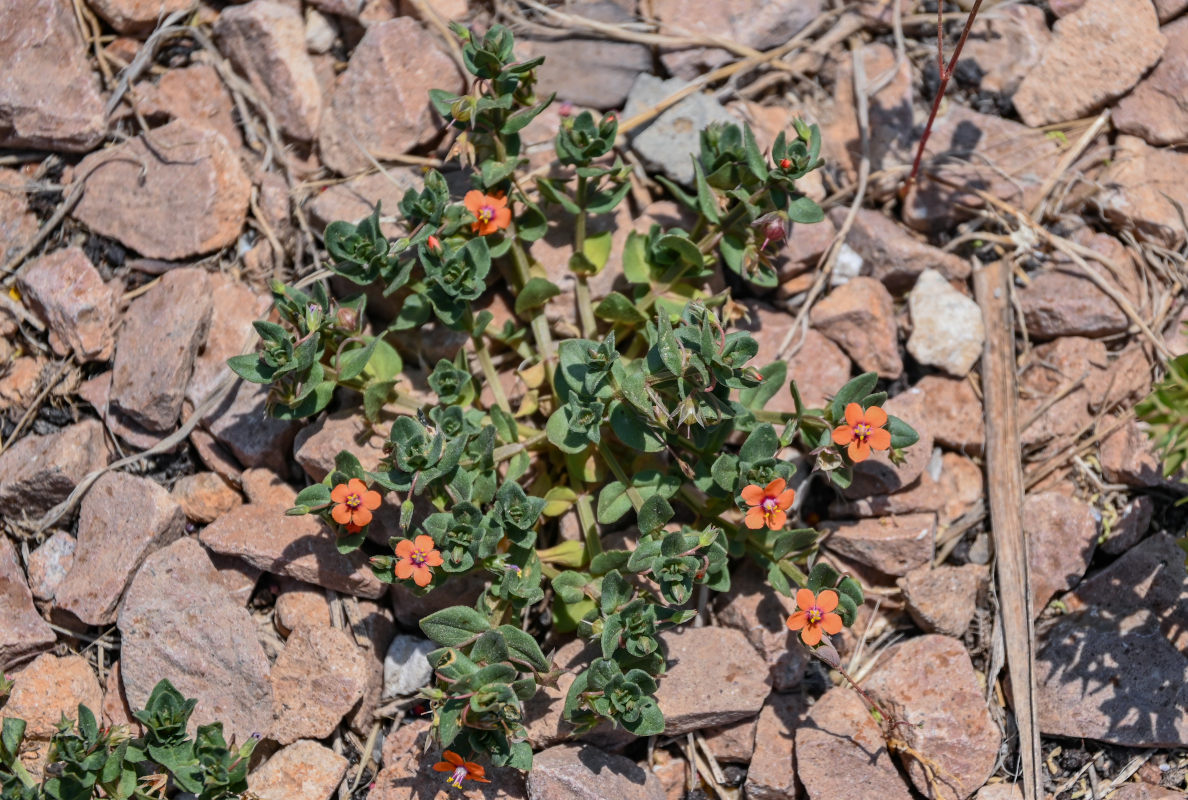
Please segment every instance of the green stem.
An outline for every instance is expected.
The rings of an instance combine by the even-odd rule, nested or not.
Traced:
[[[619,481],[623,483],[626,488],[626,493],[636,512],[640,511],[644,503],[642,496],[632,484],[631,480],[605,441],[599,442],[599,452]]]
[[[553,377],[550,366],[554,359],[554,347],[543,306],[534,313],[530,323],[542,361],[546,362],[546,373],[551,385]],[[528,259],[518,236],[513,229],[511,249],[519,289],[526,285],[529,279]]]
[[[576,276],[577,283],[575,293],[583,336],[589,340],[595,337],[597,330],[589,288],[587,275],[583,272],[578,272]],[[579,211],[575,218],[574,233],[574,256],[584,254],[587,226],[586,202],[587,198],[587,178],[578,176],[575,202],[579,207]]]
[[[513,413],[492,360],[489,349],[483,337],[475,335],[472,339],[484,376],[490,386],[497,405],[510,416]]]
[[[583,488],[583,493],[578,496],[577,503],[577,509],[586,547],[588,560],[592,561],[595,557],[603,552],[591,497]]]

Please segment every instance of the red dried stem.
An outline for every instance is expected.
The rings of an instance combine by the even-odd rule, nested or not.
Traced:
[[[944,65],[943,48],[943,2],[938,1],[937,8],[938,19],[937,24],[937,52],[939,75],[940,80],[936,96],[933,102],[928,120],[919,143],[911,171],[900,192],[900,197],[905,197],[918,174],[926,144],[929,138],[942,99],[945,93],[947,85],[955,70],[959,57],[983,0],[976,0],[966,20],[960,37],[948,65]]]

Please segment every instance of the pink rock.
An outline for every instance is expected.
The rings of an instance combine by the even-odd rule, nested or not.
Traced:
[[[262,100],[272,111],[280,128],[293,138],[305,141],[315,138],[322,108],[321,90],[313,65],[305,46],[305,28],[300,12],[290,6],[271,0],[254,0],[248,3],[223,9],[214,26],[214,35],[220,50],[249,81]]]
[[[345,715],[362,697],[367,681],[367,664],[351,638],[344,632],[329,626],[299,627],[288,639],[284,650],[277,659],[271,671],[273,699],[273,723],[269,736],[285,746],[304,738],[322,739],[330,735]]]
[[[134,577],[117,620],[122,637],[121,665],[125,691],[132,708],[143,708],[155,684],[165,677],[186,697],[199,700],[190,722],[191,734],[198,725],[221,720],[225,736],[244,742],[254,733],[265,734],[271,722],[273,702],[268,660],[258,640],[255,625],[247,609],[230,598],[203,548],[193,539],[183,538],[149,556]]]
[[[882,283],[872,278],[858,277],[851,280],[834,290],[814,306],[810,314],[810,321],[817,330],[840,345],[863,371],[876,371],[883,378],[896,379],[902,372],[903,367],[898,348],[898,334],[894,318],[892,298]]]
[[[318,135],[319,148],[325,165],[346,176],[369,167],[371,162],[360,148],[380,160],[403,154],[435,137],[438,131],[428,99],[428,89],[436,88],[452,92],[462,91],[461,82],[452,60],[439,48],[435,39],[415,20],[405,17],[371,25],[354,51],[347,69],[338,79],[326,105]]]
[[[1074,269],[1054,269],[1037,274],[1030,284],[1019,291],[1018,295],[1028,333],[1036,339],[1048,339],[1063,336],[1101,337],[1123,332],[1130,324],[1129,319],[1116,303],[1089,279]]]
[[[974,23],[962,54],[963,58],[977,65],[983,71],[979,86],[980,90],[1011,95],[1019,83],[1040,60],[1051,39],[1043,9],[1036,6],[1014,5],[990,10],[980,15]]]
[[[25,176],[19,172],[6,168],[0,168],[0,262],[5,263],[30,243],[40,227],[37,216],[29,211],[25,187],[27,182]],[[15,332],[15,322],[9,331],[0,320],[0,335],[8,336]]]
[[[158,284],[131,304],[118,340],[111,387],[111,404],[132,421],[152,431],[168,431],[177,422],[196,354],[208,331],[212,310],[209,282],[205,272],[197,267],[168,271]]]
[[[710,751],[719,763],[749,763],[754,749],[758,717],[732,724],[707,730],[703,734]]]
[[[598,800],[604,798],[616,798],[620,800],[665,800],[665,794],[658,777],[626,757],[605,752],[594,746],[565,744],[556,746],[536,755],[526,781],[528,796],[534,800]]]
[[[360,176],[339,184],[330,185],[312,197],[306,205],[312,229],[320,232],[335,221],[356,223],[372,214],[378,204],[382,208],[384,217],[395,212],[406,191],[413,188],[418,192],[424,187],[418,169],[394,167],[387,170],[387,174],[377,172]],[[381,224],[381,231],[388,236],[401,236],[404,232],[397,224],[385,222]]]
[[[1121,132],[1141,137],[1150,145],[1173,145],[1188,139],[1188,106],[1182,100],[1182,88],[1188,81],[1188,18],[1181,18],[1161,29],[1168,41],[1163,57],[1150,74],[1139,83],[1131,93],[1119,101],[1112,118],[1115,126]]]
[[[1134,231],[1140,236],[1172,248],[1178,248],[1185,240],[1184,226],[1175,206],[1188,207],[1188,154],[1169,149],[1152,148],[1136,137],[1119,135],[1116,144],[1116,155],[1102,177],[1105,189],[1098,201],[1105,215],[1111,222]]]
[[[236,602],[246,607],[255,591],[256,586],[263,571],[237,558],[207,551],[207,555],[218,572],[220,581],[230,597]]]
[[[1178,480],[1178,476],[1164,478],[1162,461],[1147,433],[1131,420],[1105,438],[1100,444],[1098,452],[1103,474],[1107,481],[1137,487],[1158,487],[1182,494],[1185,490],[1184,484]]]
[[[236,242],[245,220],[252,188],[236,154],[223,136],[212,129],[195,128],[179,119],[151,132],[152,146],[142,136],[89,155],[73,170],[76,181],[89,174],[84,192],[72,215],[94,232],[116,239],[147,258],[178,260],[214,251]],[[186,192],[177,191],[178,186],[187,186]]]
[[[669,669],[660,682],[656,695],[659,706],[665,717],[665,734],[675,736],[702,728],[724,725],[755,715],[759,712],[770,689],[765,660],[756,652],[742,632],[730,629],[704,627],[665,632],[660,637],[666,649]]]
[[[29,264],[18,280],[18,288],[36,314],[48,325],[50,345],[58,355],[75,354],[81,362],[104,361],[110,358],[114,347],[114,329],[117,313],[117,299],[80,247],[69,247],[42,257]]]
[[[968,381],[929,375],[921,379],[916,385],[924,394],[929,413],[929,426],[935,441],[943,447],[971,455],[980,455],[984,446],[984,422],[981,402]]]
[[[73,563],[76,542],[75,538],[63,531],[56,531],[29,555],[27,566],[29,586],[34,598],[41,601],[52,600],[58,587],[69,571]]]
[[[986,705],[985,694],[964,645],[958,640],[947,636],[929,635],[911,639],[895,647],[864,682],[864,688],[889,706],[891,712],[906,724],[896,729],[918,753],[926,753],[934,766],[936,780],[930,781],[919,761],[905,754],[902,761],[919,792],[948,800],[963,800],[984,784],[996,765],[1002,735]]]
[[[929,564],[933,556],[936,528],[936,516],[932,514],[912,514],[898,517],[888,517],[847,522],[824,522],[821,527],[829,533],[823,543],[827,549],[865,565],[887,575],[906,575],[910,570]]]
[[[845,242],[862,258],[862,273],[882,281],[892,293],[899,293],[911,289],[922,272],[932,268],[951,280],[963,280],[969,277],[970,266],[965,260],[927,244],[915,238],[887,216],[875,210],[860,209]],[[830,216],[839,225],[846,215],[844,209],[835,209]]]
[[[243,503],[243,497],[220,476],[213,472],[203,472],[181,477],[174,485],[172,495],[187,519],[201,523],[209,523]]]
[[[126,725],[134,732],[139,732],[141,725],[132,715],[132,710],[129,706],[123,688],[119,662],[118,660],[111,664],[107,671],[102,704],[102,722],[103,726],[120,725]]]
[[[1153,786],[1149,784],[1127,783],[1117,788],[1111,796],[1114,800],[1183,800],[1185,793],[1159,786]]]
[[[750,643],[763,657],[768,665],[773,687],[776,691],[789,691],[800,684],[804,672],[806,659],[802,648],[796,644],[796,635],[786,627],[786,622],[795,610],[795,601],[776,592],[758,567],[749,562],[733,574],[730,591],[717,599],[717,613],[719,625],[741,631]]]
[[[1098,528],[1091,505],[1052,491],[1026,496],[1023,506],[1023,520],[1024,534],[1028,543],[1029,571],[1033,613],[1038,616],[1053,596],[1074,586],[1080,579],[1088,567],[1096,546]]]
[[[293,439],[297,431],[297,424],[269,416],[266,407],[268,387],[239,380],[227,396],[203,420],[203,424],[215,439],[234,455],[244,467],[266,467],[277,472],[287,472]]]
[[[1093,372],[1086,381],[1086,387],[1089,393],[1089,409],[1095,413],[1104,408],[1108,411],[1132,407],[1151,392],[1152,384],[1152,368],[1141,346],[1133,346],[1118,354],[1107,369]]]
[[[797,776],[804,786],[809,800],[829,800],[852,796],[857,790],[864,797],[886,800],[910,800],[912,795],[896,768],[886,747],[882,731],[870,714],[863,700],[849,687],[842,686],[831,689],[810,708],[805,723],[796,727],[794,749],[797,766]]]
[[[354,407],[324,416],[298,433],[294,441],[294,457],[313,481],[320,481],[334,469],[335,459],[340,451],[346,450],[358,457],[365,470],[373,471],[378,468],[380,459],[384,457],[383,446],[386,440],[367,425],[360,408]]]
[[[242,147],[243,140],[234,118],[234,103],[231,95],[214,67],[205,63],[195,63],[187,67],[165,71],[156,84],[139,84],[137,108],[147,118],[160,121],[181,120],[196,129],[210,129],[222,134],[231,148]]]
[[[1054,439],[1061,440],[1076,433],[1087,422],[1089,393],[1084,385],[1076,386],[1078,381],[1108,366],[1108,359],[1103,342],[1080,337],[1062,337],[1049,343],[1035,347],[1019,371],[1019,417],[1024,447],[1031,447]]]
[[[248,789],[263,800],[329,800],[346,774],[349,763],[345,757],[314,741],[301,740],[281,749],[253,771],[248,778]]]
[[[96,12],[111,24],[113,28],[122,33],[141,33],[154,27],[171,13],[189,8],[184,0],[90,0],[90,4]]]
[[[974,614],[980,589],[986,583],[988,576],[986,568],[975,564],[967,564],[960,567],[942,565],[938,567],[923,566],[898,579],[897,583],[903,593],[908,611],[919,627],[927,633],[935,633],[958,637],[963,636]]]
[[[115,621],[119,602],[128,583],[149,554],[182,536],[184,532],[184,518],[181,509],[164,488],[150,479],[115,471],[107,473],[92,485],[83,499],[79,515],[78,543],[72,568],[56,591],[55,604],[90,625],[107,625]]]
[[[27,434],[0,455],[0,514],[19,518],[23,515],[34,516],[48,510],[64,499],[87,474],[106,465],[110,459],[102,425],[98,420],[87,419],[52,434],[41,436]]]
[[[41,777],[43,765],[40,761],[48,751],[48,744],[62,718],[77,721],[80,703],[98,715],[101,709],[103,694],[98,680],[87,660],[79,655],[68,655],[60,657],[47,653],[40,656],[20,673],[4,707],[4,716],[24,720],[28,724],[25,730],[26,746],[33,744],[31,751],[22,754],[22,760],[34,775]]]
[[[274,623],[281,634],[285,636],[301,627],[322,626],[331,626],[332,620],[329,601],[326,596],[326,590],[321,587],[283,578],[274,606]]]
[[[745,787],[746,797],[752,800],[783,800],[800,796],[796,784],[796,753],[794,743],[797,728],[803,723],[806,710],[803,698],[797,694],[785,695],[772,693],[760,714],[754,738],[754,749],[747,774]]]
[[[982,498],[984,480],[981,467],[965,456],[953,453],[942,453],[938,463],[935,452],[928,466],[913,483],[890,494],[873,495],[852,500],[839,499],[829,505],[829,515],[835,518],[858,517],[882,517],[924,512],[936,513],[940,524],[946,525],[960,517]],[[938,466],[937,475],[932,471]]]
[[[355,708],[347,715],[347,721],[352,730],[364,736],[370,731],[375,712],[379,706],[384,685],[383,667],[385,656],[396,633],[395,621],[391,611],[373,601],[349,598],[342,598],[346,619],[366,665],[367,679],[362,698]]]
[[[4,626],[0,627],[0,669],[9,669],[11,665],[54,645],[56,641],[56,634],[44,620],[39,616],[12,543],[6,538],[0,538],[0,615],[5,621]],[[12,714],[6,710],[6,715]]]
[[[106,132],[106,121],[97,78],[88,61],[87,46],[81,35],[70,5],[57,0],[29,0],[21,3],[6,3],[0,10],[0,73],[6,77],[0,89],[0,147],[34,148],[84,153],[99,143]]]
[[[823,408],[851,376],[852,365],[846,353],[829,339],[810,327],[805,333],[803,343],[787,360],[789,380],[795,381],[805,408]],[[790,391],[781,390],[769,403],[767,408],[784,411],[795,410]]]

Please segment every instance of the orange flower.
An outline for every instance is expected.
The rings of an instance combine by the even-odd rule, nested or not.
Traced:
[[[808,588],[800,588],[797,593],[796,598],[798,610],[787,619],[787,627],[794,631],[801,631],[800,636],[805,645],[815,646],[821,642],[823,631],[831,635],[839,633],[843,627],[842,619],[837,613],[833,613],[837,606],[839,598],[835,591],[827,589],[816,595]]]
[[[786,482],[783,478],[777,478],[764,487],[753,484],[744,487],[741,493],[744,500],[750,507],[745,516],[744,522],[746,527],[755,530],[765,527],[775,530],[783,527],[787,519],[786,511],[791,505],[795,496],[795,490],[785,490]]]
[[[462,757],[450,750],[446,750],[443,754],[443,761],[434,764],[433,769],[439,772],[452,772],[451,776],[447,779],[447,783],[457,788],[462,788],[462,781],[468,779],[489,784],[490,780],[485,778],[485,768],[473,762],[465,761]]]
[[[851,460],[856,463],[866,460],[869,456],[872,448],[876,450],[886,450],[890,448],[891,436],[883,427],[887,422],[887,415],[879,406],[872,406],[864,410],[858,403],[851,403],[846,406],[845,413],[846,424],[836,427],[832,433],[833,442],[840,446],[847,446],[847,452]]]
[[[432,567],[442,566],[443,560],[439,552],[435,549],[433,539],[427,535],[421,534],[414,541],[402,540],[395,545],[395,553],[398,559],[394,567],[395,577],[402,580],[412,578],[418,586],[423,587],[432,581]]]
[[[372,519],[372,512],[381,505],[381,495],[373,490],[368,490],[365,484],[357,478],[351,478],[348,483],[335,486],[331,493],[331,500],[336,504],[330,514],[336,523],[346,526],[356,526],[356,530],[370,523]]]
[[[476,221],[472,224],[472,231],[483,236],[493,233],[498,230],[509,226],[511,219],[511,211],[507,206],[507,198],[501,193],[487,195],[477,190],[471,190],[465,196],[463,202],[467,209],[476,217]]]

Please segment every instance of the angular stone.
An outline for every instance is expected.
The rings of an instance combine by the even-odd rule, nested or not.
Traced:
[[[48,742],[57,731],[58,724],[63,717],[76,722],[78,718],[78,707],[81,703],[97,715],[101,709],[103,694],[98,680],[87,660],[79,655],[66,655],[61,658],[45,652],[35,660],[17,676],[14,687],[4,707],[4,717],[24,719],[27,724],[25,731],[26,745],[36,745],[30,753],[22,754],[22,760],[35,776],[41,777],[43,764],[39,763],[48,750]],[[30,756],[37,761],[26,760],[26,755]]]
[[[763,657],[768,665],[774,691],[788,691],[799,685],[804,673],[806,659],[802,648],[796,645],[796,635],[786,627],[786,621],[796,610],[794,600],[781,595],[771,587],[762,571],[750,561],[732,575],[731,590],[717,599],[718,625],[741,631],[750,643]]]
[[[350,709],[362,698],[367,681],[367,666],[355,643],[344,632],[329,626],[299,627],[290,636],[283,651],[272,666],[273,720],[270,736],[284,746],[304,738],[322,739],[330,735]]]
[[[153,688],[160,679],[169,679],[182,695],[199,699],[189,725],[191,733],[201,724],[222,720],[225,736],[243,742],[254,733],[266,733],[271,719],[272,699],[268,661],[256,635],[255,625],[246,609],[229,597],[203,548],[194,540],[185,538],[149,556],[130,585],[117,622],[122,636],[121,666],[127,699],[133,708],[143,708]]]
[[[85,153],[101,141],[107,129],[98,79],[89,65],[87,50],[70,5],[57,0],[28,0],[0,5],[0,74],[6,76],[0,88],[0,147],[28,148]]]
[[[930,563],[934,553],[936,526],[936,514],[911,514],[902,516],[860,520],[852,522],[823,522],[820,527],[829,533],[822,543],[827,549],[872,568],[886,575],[905,575],[912,570]]]
[[[895,379],[902,373],[903,367],[898,348],[898,335],[891,296],[882,283],[872,278],[856,277],[835,289],[814,306],[810,314],[810,321],[817,330],[840,345],[863,371],[876,371],[882,378]]]
[[[39,258],[29,264],[18,280],[18,288],[32,309],[46,324],[49,330],[49,342],[55,353],[64,356],[73,352],[80,362],[103,361],[110,359],[114,345],[114,330],[117,314],[117,299],[83,251],[76,247],[69,247]]]
[[[224,137],[213,130],[195,128],[180,120],[151,131],[152,145],[141,136],[89,155],[73,170],[76,181],[89,174],[83,196],[71,214],[95,233],[113,238],[149,259],[179,260],[215,251],[236,241],[244,224],[252,187],[236,154]],[[178,186],[187,186],[186,192],[177,191]]]
[[[1164,478],[1162,461],[1147,434],[1133,419],[1129,421],[1104,439],[1099,446],[1099,457],[1103,475],[1110,483],[1121,483],[1129,486],[1148,488],[1158,487],[1182,494],[1186,487],[1174,476],[1170,479]]]
[[[102,706],[102,724],[106,726],[119,725],[127,725],[134,732],[139,731],[141,727],[139,722],[133,717],[124,692],[118,659],[109,666],[105,683]]]
[[[225,514],[203,530],[200,536],[204,545],[219,553],[237,556],[257,567],[274,574],[284,575],[358,597],[379,598],[387,587],[378,580],[367,565],[367,557],[361,550],[345,556],[337,551],[334,535],[320,518],[313,516],[285,516],[286,505],[278,505],[250,503]]]
[[[56,641],[56,635],[52,628],[39,616],[19,562],[16,551],[8,537],[0,537],[0,616],[5,622],[0,628],[0,668],[6,669],[12,664],[53,646]],[[12,716],[6,707],[5,716]]]
[[[904,450],[905,457],[902,463],[896,464],[890,459],[890,451],[873,451],[867,459],[855,465],[853,471],[853,482],[841,493],[846,499],[853,499],[902,491],[918,480],[933,458],[933,439],[930,428],[931,409],[926,405],[924,393],[914,386],[888,400],[882,407],[888,415],[895,416],[914,428],[919,435],[919,441]]]
[[[710,751],[719,763],[746,763],[750,761],[753,754],[758,717],[754,717],[737,723],[707,730],[703,734]]]
[[[969,38],[962,53],[964,58],[977,65],[982,73],[979,88],[983,91],[1011,95],[1031,69],[1039,62],[1051,38],[1043,9],[1036,6],[1015,5],[994,9],[978,17],[971,29]]]
[[[930,366],[935,366],[956,377],[964,377],[981,355],[985,336],[985,331],[980,308],[970,297],[954,289],[942,274],[933,270],[926,270],[920,276],[909,297],[912,325],[912,332],[906,348],[918,362]]]
[[[189,8],[185,0],[88,0],[88,4],[120,33],[142,33],[153,28],[171,13]]]
[[[920,274],[927,270],[934,270],[951,280],[965,280],[970,275],[970,264],[963,259],[919,241],[883,213],[869,209],[859,209],[845,242],[862,259],[861,274],[878,279],[893,293],[900,293],[911,289]],[[837,209],[829,215],[837,225],[846,217],[845,209]]]
[[[1083,117],[1130,90],[1161,57],[1167,40],[1160,32],[1155,10],[1150,0],[1088,0],[1082,7],[1055,24],[1051,43],[1046,47],[1040,61],[1022,80],[1012,99],[1021,117],[1028,126],[1036,127]],[[1068,75],[1077,75],[1077,81],[1064,80]]]
[[[204,524],[212,522],[222,514],[228,512],[243,504],[243,497],[226,481],[215,472],[203,472],[181,477],[174,485],[172,495],[187,519]]]
[[[289,579],[281,579],[279,590],[274,607],[274,623],[281,635],[286,637],[293,631],[300,627],[319,626],[331,626],[332,618],[329,601],[326,596],[326,591],[321,587]]]
[[[907,723],[897,729],[913,749],[927,755],[936,774],[931,783],[918,759],[904,755],[903,760],[908,773],[920,792],[949,800],[964,800],[985,783],[995,769],[1002,735],[986,705],[985,694],[965,647],[959,640],[946,636],[928,635],[911,639],[895,647],[864,682],[864,688],[886,704],[897,718]]]
[[[41,601],[52,600],[58,587],[69,571],[73,562],[76,541],[74,537],[63,531],[56,531],[29,555],[27,566],[30,589],[34,598]]]
[[[1123,351],[1112,361],[1107,369],[1092,373],[1086,381],[1086,387],[1089,392],[1089,409],[1095,413],[1102,409],[1113,410],[1120,406],[1125,407],[1132,407],[1140,400],[1150,393],[1152,384],[1151,367],[1141,346],[1134,346]]]
[[[665,718],[665,735],[675,736],[702,728],[721,726],[758,714],[770,689],[765,660],[756,652],[742,632],[733,629],[687,628],[682,631],[664,633],[660,637],[665,646],[669,669],[660,682],[656,697]]]
[[[278,751],[248,776],[248,789],[263,800],[330,800],[346,773],[349,763],[345,757],[314,741],[300,740]]]
[[[380,459],[384,457],[383,446],[386,439],[365,423],[361,408],[353,407],[332,413],[305,427],[297,435],[294,441],[294,457],[313,481],[320,481],[334,469],[335,459],[340,451],[348,450],[359,459],[365,470],[373,471],[377,469]]]
[[[214,67],[205,63],[195,63],[187,67],[165,71],[156,84],[138,84],[137,109],[147,118],[153,121],[167,122],[171,120],[182,120],[196,129],[209,129],[219,132],[234,149],[243,145],[243,139],[235,122],[233,98]]]
[[[1163,27],[1161,31],[1167,38],[1167,44],[1161,60],[1147,77],[1142,80],[1130,94],[1120,100],[1113,112],[1112,121],[1119,131],[1141,137],[1151,146],[1172,145],[1188,140],[1188,107],[1183,98],[1183,88],[1188,80],[1188,18],[1181,18]]]
[[[957,637],[963,636],[974,614],[979,593],[989,577],[984,566],[973,564],[967,564],[960,567],[943,565],[938,567],[924,566],[911,571],[896,581],[903,593],[907,608],[913,620],[925,632]]]
[[[1185,794],[1179,791],[1143,783],[1127,783],[1118,787],[1110,796],[1114,800],[1184,800]]]
[[[335,221],[356,223],[372,214],[377,206],[394,213],[407,190],[414,189],[419,192],[424,187],[419,171],[412,168],[390,167],[383,173],[377,172],[359,176],[347,181],[329,186],[310,199],[306,206],[312,228],[319,232]],[[404,231],[395,223],[381,222],[381,231],[387,236],[403,235]],[[369,311],[373,305],[369,300]]]
[[[1040,731],[1049,735],[1092,739],[1128,747],[1184,747],[1188,739],[1188,659],[1161,634],[1159,622],[1147,609],[1135,609],[1135,599],[1142,597],[1137,587],[1127,586],[1121,591],[1130,599],[1127,610],[1119,614],[1095,607],[1057,618],[1053,624],[1037,631],[1038,648],[1036,659],[1037,702]]]
[[[239,380],[227,396],[204,418],[203,423],[214,438],[235,456],[244,467],[265,467],[280,473],[287,473],[293,438],[297,431],[297,424],[269,416],[266,407],[268,387]]]
[[[984,480],[981,468],[963,455],[934,451],[928,466],[915,482],[893,493],[865,497],[852,500],[839,499],[829,505],[829,515],[834,518],[861,517],[880,517],[925,512],[937,513],[939,524],[946,525],[960,517],[982,498]]]
[[[414,19],[403,17],[371,25],[352,55],[347,69],[338,78],[327,102],[318,133],[318,141],[323,163],[344,176],[368,168],[372,163],[360,149],[364,149],[376,159],[383,160],[403,154],[435,137],[439,130],[428,99],[428,89],[436,88],[455,93],[462,90],[461,81],[453,62],[439,47],[436,40]]]
[[[789,380],[795,381],[803,403],[807,408],[822,408],[851,377],[852,365],[846,353],[831,340],[810,327],[805,333],[803,341],[798,350],[786,359]],[[793,400],[791,408],[783,408],[778,400],[786,394],[791,400],[791,393],[782,390],[767,404],[769,409],[782,411],[795,410]]]
[[[1175,249],[1185,241],[1185,230],[1176,206],[1188,207],[1188,155],[1175,150],[1152,148],[1136,137],[1119,135],[1116,142],[1116,155],[1101,178],[1105,188],[1097,200],[1106,218],[1116,225],[1135,231],[1139,236]]]
[[[106,465],[109,460],[109,451],[105,440],[103,426],[98,420],[86,419],[52,434],[24,436],[0,455],[0,515],[21,518],[23,514],[32,517],[48,510],[64,499],[87,474]]]
[[[33,401],[40,390],[41,382],[47,366],[47,360],[39,356],[25,356],[12,359],[6,373],[0,379],[0,411],[15,408],[27,408]],[[8,340],[4,340],[4,348],[8,349]]]
[[[368,677],[362,698],[346,719],[352,730],[362,735],[369,733],[383,691],[384,677],[383,665],[386,652],[396,632],[396,628],[392,612],[373,601],[356,599],[343,597],[343,605],[352,634],[364,659]]]
[[[248,3],[223,9],[212,29],[219,49],[246,78],[273,113],[280,128],[295,139],[310,141],[315,137],[322,109],[321,88],[305,44],[305,26],[299,11],[291,6],[271,0],[254,0]]]
[[[207,555],[218,572],[220,581],[231,598],[239,604],[246,606],[251,599],[259,579],[263,571],[239,559],[230,556],[226,556],[208,551]]]
[[[185,389],[185,400],[195,409],[214,391],[222,380],[232,374],[227,365],[228,358],[250,351],[259,338],[252,323],[267,316],[272,300],[266,295],[258,295],[246,284],[225,273],[208,274],[212,310],[208,332],[194,360],[193,369]]]
[[[1019,369],[1019,416],[1024,447],[1030,447],[1052,440],[1073,435],[1087,422],[1089,391],[1082,385],[1069,389],[1082,379],[1086,379],[1096,371],[1107,367],[1108,359],[1103,342],[1080,337],[1062,337],[1049,343],[1035,347],[1026,363]]]
[[[796,727],[794,749],[797,767],[797,776],[804,787],[810,800],[833,800],[852,796],[858,791],[862,796],[884,800],[910,800],[912,794],[901,777],[887,749],[882,732],[870,714],[863,700],[848,686],[831,688],[810,708],[805,722]]]
[[[20,172],[6,168],[0,168],[0,263],[5,263],[30,243],[40,227],[37,216],[29,211],[25,187],[27,182],[25,176]],[[15,331],[15,321],[12,330],[6,330],[4,324],[0,321],[0,334],[9,335]]]
[[[392,640],[384,660],[384,689],[382,698],[387,699],[414,694],[429,682],[433,676],[433,669],[425,655],[437,648],[436,644],[420,636],[401,634]]]
[[[649,169],[661,172],[676,182],[687,185],[693,183],[694,173],[690,155],[698,153],[700,131],[712,123],[739,123],[713,96],[698,91],[664,111],[651,123],[635,132],[631,141],[632,147]],[[630,91],[622,117],[628,118],[653,106],[686,86],[686,82],[678,78],[663,80],[645,72],[637,77]]]
[[[1113,300],[1087,278],[1077,272],[1055,269],[1037,274],[1029,285],[1020,290],[1018,294],[1028,332],[1035,339],[1048,339],[1063,336],[1101,337],[1124,332],[1130,324],[1127,317]]]
[[[1078,583],[1088,567],[1096,546],[1098,528],[1092,506],[1054,491],[1027,495],[1023,504],[1023,528],[1028,544],[1029,573],[1033,613],[1038,616],[1052,597],[1072,587]]]
[[[1108,537],[1100,546],[1102,551],[1111,555],[1122,555],[1147,535],[1155,505],[1153,499],[1145,494],[1133,498],[1124,506],[1118,510],[1118,516],[1111,529]]]
[[[392,605],[396,620],[401,626],[416,629],[420,620],[424,617],[453,605],[473,605],[485,588],[486,580],[475,572],[468,575],[450,578],[449,591],[431,591],[424,595],[419,596],[398,583],[391,586]]]
[[[665,800],[665,793],[657,777],[628,758],[608,753],[592,745],[567,745],[555,746],[536,755],[527,778],[527,792],[531,800]]]
[[[208,279],[204,270],[196,268],[175,269],[162,276],[159,283],[131,304],[119,337],[112,379],[111,404],[131,420],[152,431],[168,431],[177,422],[197,351],[207,334],[212,313]]]
[[[69,612],[89,625],[107,625],[115,621],[120,600],[126,587],[147,556],[182,536],[184,532],[184,518],[181,509],[166,490],[154,481],[126,473],[113,471],[105,474],[94,483],[83,498],[79,515],[78,542],[72,568],[56,592],[56,606]]]
[[[799,792],[796,783],[796,756],[794,742],[797,728],[803,723],[806,710],[804,700],[798,695],[771,694],[761,713],[755,733],[755,747],[746,779],[745,790],[747,800],[783,800],[799,797]]]

